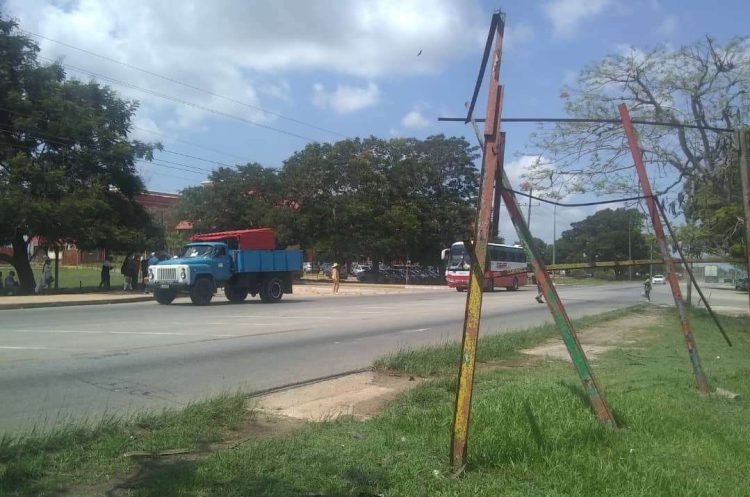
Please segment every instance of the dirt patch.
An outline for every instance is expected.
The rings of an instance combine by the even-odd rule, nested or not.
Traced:
[[[343,416],[353,416],[358,419],[367,419],[380,411],[383,405],[401,392],[412,387],[421,380],[409,375],[394,375],[376,372],[364,372],[267,395],[256,398],[257,409],[261,413],[301,420],[314,421],[321,421],[333,419]]]
[[[609,321],[599,326],[587,327],[577,331],[580,342],[589,360],[595,360],[601,355],[616,348],[629,348],[652,326],[658,323],[661,315],[658,309],[649,308],[640,313],[631,315],[627,317]],[[532,348],[520,351],[528,355],[543,358],[548,358],[571,361],[566,347],[561,338],[554,338]]]

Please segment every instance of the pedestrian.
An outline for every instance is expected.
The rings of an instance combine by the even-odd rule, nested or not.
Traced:
[[[4,285],[7,295],[13,295],[17,293],[20,286],[18,282],[15,279],[15,272],[11,270],[7,276],[4,281]]]
[[[147,281],[149,262],[150,258],[148,259],[144,256],[140,262],[140,280],[141,288],[143,289],[144,293],[148,293],[147,289]],[[153,256],[153,251],[150,255]]]
[[[139,257],[134,255],[130,262],[131,290],[138,290],[139,285],[138,284],[139,280],[140,266],[140,261]]]
[[[36,293],[40,293],[45,287],[49,287],[53,280],[51,274],[51,270],[50,266],[51,262],[47,256],[44,261],[41,273],[41,276],[37,284],[36,289]]]
[[[652,284],[650,274],[645,281],[644,284],[644,295],[648,300],[650,303],[650,293],[652,288]]]
[[[111,279],[110,278],[110,274],[112,267],[112,260],[111,256],[104,259],[102,266],[101,271],[99,288],[108,291],[110,290]]]
[[[339,292],[340,280],[340,276],[339,267],[338,263],[334,262],[333,267],[332,265],[331,275],[333,283],[333,293],[336,294]]]
[[[121,267],[121,274],[123,275],[124,279],[123,291],[133,290],[132,284],[131,261],[131,256],[127,255],[125,258]]]

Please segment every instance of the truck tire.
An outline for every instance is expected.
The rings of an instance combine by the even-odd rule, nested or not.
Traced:
[[[159,304],[163,305],[167,305],[171,304],[176,297],[176,292],[166,289],[154,289],[154,295],[155,299]]]
[[[505,288],[509,291],[516,291],[520,288],[519,287],[518,279],[514,277],[512,286],[510,286]]]
[[[247,297],[248,293],[248,288],[240,288],[233,286],[225,286],[224,291],[226,297],[230,302],[235,303],[240,303],[244,302]]]
[[[202,277],[197,279],[190,291],[190,297],[193,304],[205,306],[211,302],[213,295],[213,284],[209,278]]]
[[[268,278],[263,281],[260,291],[261,300],[266,303],[274,303],[278,302],[282,299],[284,286],[281,278],[273,276]]]

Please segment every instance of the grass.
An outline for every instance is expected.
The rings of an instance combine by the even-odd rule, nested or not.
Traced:
[[[449,373],[456,369],[460,355],[460,343],[449,342],[437,346],[414,349],[403,349],[378,360],[374,364],[375,368],[381,370],[392,370],[424,376]],[[477,363],[484,363],[521,357],[520,350],[530,347],[548,338],[559,335],[555,324],[546,324],[522,330],[512,331],[504,334],[480,336],[477,348]],[[608,322],[639,311],[646,306],[637,305],[631,307],[573,320],[576,329]]]
[[[101,266],[97,265],[65,266],[59,265],[58,289],[57,293],[64,293],[72,291],[87,291],[98,290],[98,286],[100,282]],[[114,290],[122,289],[124,279],[118,271],[113,270],[111,273],[111,289]],[[37,282],[41,275],[41,265],[33,265],[32,269]],[[13,268],[9,266],[2,266],[0,269],[6,277],[8,272]],[[44,292],[55,292],[53,283],[52,288]],[[55,276],[53,264],[51,271],[52,276]]]
[[[595,495],[642,496],[747,496],[747,476],[750,472],[750,387],[747,357],[750,346],[750,318],[721,318],[735,345],[728,349],[706,314],[696,311],[691,318],[706,373],[713,387],[719,386],[741,394],[743,401],[697,395],[679,324],[672,310],[662,310],[659,319],[634,347],[608,352],[594,364],[608,401],[623,428],[614,431],[601,426],[589,410],[579,382],[570,365],[560,361],[539,361],[523,368],[500,368],[479,373],[476,377],[467,467],[460,477],[454,478],[447,464],[455,385],[454,376],[442,376],[424,383],[391,402],[383,413],[365,423],[349,418],[307,425],[295,433],[252,441],[231,450],[221,450],[195,460],[160,464],[151,468],[151,476],[119,495],[146,496],[180,495],[185,496],[473,496],[477,495],[542,496]],[[33,437],[2,444],[3,486],[6,492],[15,487],[6,483],[10,473],[20,495],[46,495],[66,482],[107,477],[118,467],[110,459],[124,452],[133,424],[56,441],[34,442]],[[456,360],[440,347],[409,356],[401,366],[391,360],[383,362],[410,372],[427,364],[432,371],[452,371]],[[176,423],[186,436],[167,445],[155,429],[141,445],[153,448],[195,443],[195,423],[208,424],[205,414],[189,423]],[[490,338],[499,342],[485,360],[512,359],[520,347],[531,345],[516,333]],[[18,466],[19,453],[27,462],[38,456],[48,458],[24,471],[6,469]],[[577,322],[579,327],[614,319],[612,314]],[[535,341],[544,339],[546,331],[531,331]],[[229,420],[238,406],[230,403]],[[492,350],[485,340],[479,347]],[[166,427],[170,419],[161,418]]]
[[[134,469],[138,463],[135,459],[123,458],[123,454],[130,451],[155,451],[178,448],[197,449],[225,438],[228,432],[236,428],[247,414],[244,395],[224,395],[208,401],[191,405],[181,410],[167,410],[159,414],[139,415],[127,420],[115,418],[105,419],[91,426],[78,424],[66,426],[49,433],[13,436],[5,435],[0,440],[0,495],[18,496],[59,495],[72,485],[86,485],[106,480],[114,474],[123,474]]]

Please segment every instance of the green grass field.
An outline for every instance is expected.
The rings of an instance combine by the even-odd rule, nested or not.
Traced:
[[[740,400],[697,395],[677,317],[671,309],[656,309],[659,318],[631,346],[604,354],[593,364],[607,399],[622,427],[617,431],[600,426],[591,412],[572,366],[562,361],[538,361],[519,367],[517,351],[555,334],[549,327],[484,339],[479,344],[480,362],[513,366],[486,369],[476,377],[467,468],[456,478],[447,463],[455,388],[456,345],[404,352],[378,362],[378,366],[423,373],[443,373],[394,399],[381,414],[363,423],[350,418],[307,425],[293,433],[257,439],[198,458],[135,463],[120,456],[124,451],[143,446],[151,450],[200,445],[202,440],[230,436],[243,406],[235,397],[195,406],[192,412],[157,416],[150,423],[114,422],[92,431],[69,429],[53,435],[6,439],[0,446],[0,489],[8,495],[57,495],[69,488],[69,495],[87,495],[84,490],[115,475],[129,475],[130,487],[112,495],[155,496],[173,495],[198,496],[472,496],[480,495],[541,496],[748,496],[747,476],[750,472],[750,390],[748,356],[750,349],[750,319],[721,317],[735,345],[728,349],[706,314],[696,311],[692,320],[709,383],[741,394]],[[588,319],[589,326],[626,316],[622,311]]]

